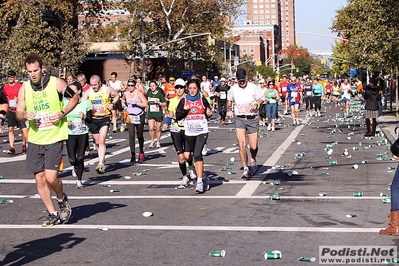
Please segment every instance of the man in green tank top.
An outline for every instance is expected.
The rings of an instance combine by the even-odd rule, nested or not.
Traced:
[[[78,98],[74,91],[61,79],[48,74],[44,75],[42,59],[39,55],[31,54],[25,60],[25,66],[30,80],[24,83],[18,94],[18,102],[16,114],[17,119],[22,122],[28,121],[28,148],[26,160],[26,167],[27,171],[34,174],[39,195],[46,207],[49,214],[41,225],[45,227],[68,221],[71,215],[72,210],[68,202],[68,197],[63,191],[63,185],[61,180],[58,175],[59,167],[62,157],[63,145],[63,141],[68,138],[67,131],[67,122],[65,116],[78,104]],[[52,191],[56,194],[59,210],[56,210],[51,197]],[[63,96],[69,99],[67,106],[63,106]]]

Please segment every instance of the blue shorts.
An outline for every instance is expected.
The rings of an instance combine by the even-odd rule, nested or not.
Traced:
[[[350,101],[350,99],[343,97],[341,101],[343,103],[351,102]]]
[[[300,105],[300,102],[291,102],[290,100],[289,105],[289,106]]]

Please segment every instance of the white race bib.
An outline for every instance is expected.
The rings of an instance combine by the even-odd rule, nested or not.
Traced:
[[[208,125],[207,120],[204,114],[199,114],[201,115],[188,115],[184,121],[185,123],[185,131],[187,136],[194,136],[205,133],[208,133]]]
[[[140,115],[129,115],[131,125],[132,124],[140,124]]]
[[[35,128],[38,130],[48,130],[54,128],[54,126],[53,122],[50,121],[50,117],[52,114],[52,112],[44,112],[40,113],[37,113],[34,120],[35,122]]]
[[[223,92],[220,92],[219,97],[219,99],[224,100],[227,98],[226,92],[225,91],[221,91]]]

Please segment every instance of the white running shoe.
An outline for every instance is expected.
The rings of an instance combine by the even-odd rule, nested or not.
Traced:
[[[76,171],[77,167],[73,167],[72,170],[72,175],[75,179],[77,176],[77,175]]]
[[[272,132],[275,132],[275,128],[273,126],[271,129]]]
[[[157,150],[159,148],[161,148],[161,146],[159,142],[157,140],[156,145]]]
[[[267,130],[270,131],[271,129],[271,124],[269,123],[267,127]]]
[[[193,164],[190,168],[189,166],[189,172],[188,170],[190,178],[191,179],[196,179],[197,177],[195,173],[195,168]]]
[[[186,176],[184,176],[182,182],[181,181],[180,185],[183,186],[187,187],[189,185],[189,181],[190,181],[188,177]]]
[[[149,147],[151,149],[155,148],[154,147],[155,141],[151,141]]]

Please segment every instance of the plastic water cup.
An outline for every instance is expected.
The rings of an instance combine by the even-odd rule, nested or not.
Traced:
[[[226,251],[224,250],[220,250],[222,251],[214,251],[209,253],[209,256],[212,257],[225,257],[226,253]]]
[[[363,196],[363,192],[353,192],[353,196],[356,197],[362,197]]]
[[[280,259],[282,258],[282,254],[281,251],[277,250],[272,251],[268,250],[267,249],[264,253],[264,258],[265,260],[272,259]]]

